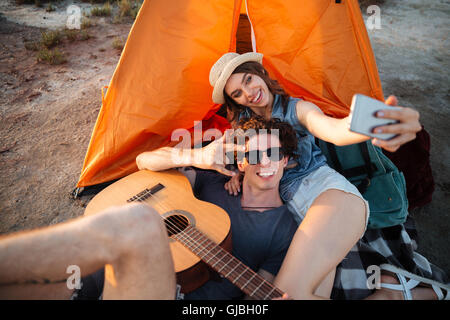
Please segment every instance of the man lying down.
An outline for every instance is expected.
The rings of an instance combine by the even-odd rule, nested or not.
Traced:
[[[377,231],[366,230],[364,234],[351,233],[344,255],[334,256],[335,248],[346,234],[340,231],[338,222],[352,212],[324,220],[328,225],[322,226],[312,217],[305,216],[299,227],[279,195],[278,187],[289,158],[295,156],[294,152],[297,145],[295,133],[289,125],[275,120],[252,119],[241,122],[242,128],[255,130],[257,134],[248,137],[243,151],[246,155],[237,168],[244,174],[241,193],[236,197],[228,193],[224,188],[227,177],[216,172],[190,168],[209,169],[229,174],[224,164],[216,163],[218,146],[223,140],[218,140],[201,149],[193,149],[192,153],[201,152],[201,157],[192,156],[191,161],[183,164],[183,172],[189,180],[197,197],[222,207],[230,216],[233,245],[233,255],[260,275],[286,293],[285,298],[300,299],[325,299],[334,298],[357,299],[403,299],[402,291],[398,291],[396,274],[419,280],[416,288],[410,289],[411,299],[441,299],[449,288],[438,281],[446,281],[445,275],[422,257],[421,264],[417,264],[417,254],[411,250],[411,257],[400,256],[388,245],[383,253],[374,245]],[[183,298],[178,290],[165,227],[159,214],[145,203],[109,209],[96,215],[83,217],[50,227],[3,236],[0,240],[0,299],[168,299]],[[214,279],[195,290],[184,295],[184,299],[244,299],[244,293],[226,279]],[[138,168],[157,171],[180,166],[171,159],[171,148],[163,148],[137,156]],[[381,280],[392,287],[368,288],[367,263],[374,262],[389,266],[381,276]],[[82,273],[82,288],[74,290],[67,285],[67,267],[76,265]],[[398,226],[399,242],[412,247],[412,241],[407,235],[404,226]],[[408,273],[401,263],[413,263],[416,270],[429,272],[418,275]],[[202,163],[195,163],[193,159],[202,159]],[[298,261],[304,261],[306,266],[298,265]],[[325,233],[326,228],[337,232]],[[307,261],[315,267],[307,266]]]

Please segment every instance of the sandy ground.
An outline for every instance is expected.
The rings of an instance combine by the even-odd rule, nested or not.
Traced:
[[[8,232],[53,224],[81,215],[88,199],[72,200],[70,194],[78,180],[84,157],[98,112],[101,106],[101,88],[109,83],[121,52],[113,48],[112,43],[116,37],[125,39],[132,24],[111,24],[100,18],[94,19],[97,25],[87,30],[93,38],[83,41],[66,42],[58,46],[67,56],[68,62],[61,65],[50,65],[36,62],[35,53],[24,48],[24,42],[39,39],[43,30],[26,24],[39,25],[40,20],[53,14],[58,17],[68,6],[64,3],[58,6],[58,12],[46,13],[44,9],[33,6],[22,6],[18,9],[10,3],[1,6],[0,27],[0,81],[1,85],[0,104],[0,137],[1,141],[0,158],[1,163],[0,176],[0,232]],[[49,19],[51,28],[55,28],[54,19]],[[66,23],[60,19],[59,28]]]
[[[121,53],[112,47],[113,38],[117,37],[125,39],[132,24],[112,24],[101,18],[93,19],[97,25],[88,29],[93,38],[85,41],[65,42],[58,47],[67,54],[68,63],[53,66],[36,62],[35,53],[25,49],[24,42],[40,39],[41,28],[58,28],[65,25],[65,13],[69,0],[56,4],[57,10],[50,13],[34,6],[15,6],[11,0],[0,3],[0,229],[0,234],[58,223],[82,215],[89,197],[74,200],[70,195],[78,179],[89,140],[101,103],[101,87],[108,84]],[[432,137],[431,163],[436,183],[436,189],[432,203],[410,213],[415,218],[420,238],[418,251],[450,274],[449,236],[450,224],[450,183],[448,126],[450,118],[449,101],[449,26],[450,4],[446,1],[395,0],[381,5],[381,29],[369,31],[385,93],[398,95],[401,105],[418,109],[421,113],[421,121]],[[80,7],[88,9],[90,5],[79,3]]]
[[[419,235],[419,247],[418,252],[450,274],[450,166],[449,130],[450,118],[450,79],[448,70],[450,69],[450,47],[449,39],[450,5],[448,1],[396,0],[381,5],[381,28],[368,31],[374,51],[385,96],[395,94],[399,99],[400,105],[416,108],[421,113],[421,121],[431,138],[431,165],[436,186],[432,202],[424,207],[412,210],[411,214],[414,218]]]

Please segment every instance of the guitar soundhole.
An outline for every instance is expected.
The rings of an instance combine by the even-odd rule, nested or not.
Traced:
[[[189,221],[185,216],[181,215],[172,215],[170,216],[165,218],[165,222],[168,233],[169,238],[170,237],[181,232],[189,225]]]

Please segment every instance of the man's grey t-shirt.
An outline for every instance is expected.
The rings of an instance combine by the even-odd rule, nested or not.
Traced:
[[[255,211],[243,210],[241,206],[241,196],[232,196],[224,189],[224,185],[230,178],[215,172],[196,170],[196,179],[194,187],[194,193],[197,198],[214,204],[224,209],[228,214],[231,221],[232,243],[233,247],[232,254],[241,261],[256,272],[261,268],[275,275],[278,273],[297,226],[290,213],[285,205],[261,212]],[[242,299],[243,293],[225,278],[220,280],[210,280],[206,284],[190,293],[185,295],[185,299],[210,299],[214,300],[225,299]]]

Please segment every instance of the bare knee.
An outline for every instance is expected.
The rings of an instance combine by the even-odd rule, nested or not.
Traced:
[[[345,203],[347,203],[347,206],[345,210],[348,210],[348,214],[354,219],[356,224],[360,226],[359,230],[360,232],[359,237],[362,237],[364,233],[366,228],[366,224],[369,214],[368,207],[363,199],[353,194],[347,193],[345,199]]]
[[[156,211],[145,205],[134,205],[124,209],[125,214],[119,222],[120,228],[124,231],[112,242],[118,249],[114,257],[105,267],[105,281],[104,298],[109,299],[117,299],[121,298],[134,299],[138,298],[155,299],[163,299],[174,298],[175,279],[174,268],[165,226],[160,216]]]
[[[168,241],[167,233],[162,219],[158,212],[149,206],[144,204],[133,204],[127,206],[112,208],[99,215],[93,217],[93,223],[97,225],[96,229],[102,229],[105,236],[105,240],[101,245],[107,246],[108,256],[107,260],[112,261],[116,260],[124,255],[137,254],[144,251],[148,251],[151,246]]]
[[[152,208],[146,205],[138,204],[139,205],[134,205],[129,208],[130,212],[129,216],[123,223],[123,234],[117,239],[127,254],[134,252],[139,254],[143,251],[149,251],[150,247],[153,249],[160,244],[166,243],[168,241],[167,232],[162,219],[158,212]]]
[[[353,223],[360,226],[359,230],[362,236],[364,231],[368,213],[366,205],[363,199],[351,193],[345,192],[341,190],[334,189],[330,189],[323,193],[318,197],[314,203],[316,204],[328,206],[328,205],[332,204],[334,214],[340,215],[345,220]]]

